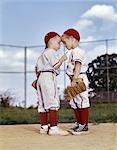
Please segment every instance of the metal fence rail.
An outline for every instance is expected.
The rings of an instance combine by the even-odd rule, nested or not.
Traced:
[[[27,100],[28,93],[27,95],[27,90],[31,89],[30,88],[29,86],[30,86],[28,79],[29,77],[27,76],[30,76],[31,80],[33,75],[34,78],[34,71],[33,67],[30,70],[30,66],[33,66],[35,65],[36,60],[39,55],[36,55],[31,58],[31,60],[29,60],[29,55],[36,53],[37,54],[39,53],[40,54],[44,47],[43,45],[31,46],[23,46],[4,44],[0,44],[0,65],[1,63],[0,70],[0,76],[1,80],[0,81],[2,81],[2,75],[8,76],[5,78],[9,78],[11,74],[12,75],[23,75],[22,82],[23,80],[23,92],[22,94],[20,93],[22,95],[24,102],[24,107],[27,107],[27,104],[29,100],[29,97]],[[104,54],[109,54],[112,49],[114,49],[113,52],[113,53],[117,53],[117,39],[104,39],[106,40],[84,41],[86,42],[81,41],[80,44],[84,49],[89,49],[89,53],[91,48],[92,49],[95,50],[96,47],[103,46],[102,53]],[[7,70],[7,68],[10,68],[8,63],[5,67],[3,62],[5,58],[4,59],[5,55],[2,59],[2,55],[12,52],[14,54],[16,51],[20,53],[21,54],[16,54],[16,55],[20,61],[20,65],[23,61],[23,67],[20,68],[20,67],[15,70],[13,69],[16,69],[12,67],[12,68]],[[109,102],[110,98],[110,92],[112,96],[112,92],[110,91],[109,90],[109,81],[110,79],[108,62],[108,55],[107,55],[106,60],[106,64],[107,64],[106,68],[107,72],[106,77],[107,75],[107,91],[108,95],[107,99]],[[61,70],[62,74],[61,76],[63,79],[62,83],[63,88],[65,88],[67,84],[67,80],[68,80],[64,72],[66,67],[66,63],[65,62]],[[6,85],[6,87],[0,83],[0,91],[5,90],[11,85]],[[60,53],[64,53],[65,52],[65,48],[64,45]],[[13,57],[13,61],[15,60],[17,66],[17,60]],[[6,62],[12,58],[7,58]],[[117,65],[113,68],[117,69]],[[14,81],[14,78],[11,78],[12,81]],[[105,67],[103,68],[99,68],[101,69],[105,69]],[[95,59],[97,56],[98,55],[95,55]],[[22,50],[22,54],[21,52],[20,50]],[[93,55],[93,50],[92,53]],[[111,98],[112,100],[112,97]]]

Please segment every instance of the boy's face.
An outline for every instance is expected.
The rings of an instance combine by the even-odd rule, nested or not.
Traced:
[[[72,37],[68,36],[64,34],[63,34],[61,38],[64,45],[68,50],[71,50],[73,46],[73,42]]]
[[[61,37],[57,36],[55,38],[55,46],[56,50],[60,49]]]
[[[54,49],[57,51],[59,48],[60,50],[61,37],[59,37],[58,35],[54,37],[51,39],[50,39]]]

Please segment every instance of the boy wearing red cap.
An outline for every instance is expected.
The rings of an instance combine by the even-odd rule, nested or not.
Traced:
[[[57,53],[57,52],[60,48],[60,45],[61,39],[60,35],[55,32],[49,32],[45,37],[45,45],[46,45],[45,49],[39,58],[38,58],[36,66],[36,75],[40,74],[38,79],[37,90],[38,98],[39,102],[38,107],[38,111],[40,114],[40,121],[41,125],[40,132],[42,134],[57,135],[68,135],[68,131],[64,131],[57,126],[57,112],[60,106],[59,98],[57,90],[56,74],[57,76],[59,73],[59,68],[62,64],[67,58],[67,57],[68,56],[64,55],[60,58],[58,58]],[[49,114],[49,118],[50,128],[48,125],[48,116]]]
[[[80,48],[79,43],[80,39],[80,35],[79,32],[72,28],[65,31],[62,36],[62,41],[67,49],[71,51],[68,62],[67,66],[67,70],[66,72],[68,76],[69,76],[71,81],[71,85],[73,85],[73,87],[76,83],[76,78],[82,78],[85,84],[87,90],[79,94],[73,99],[70,102],[71,108],[73,108],[75,116],[77,122],[75,126],[75,127],[72,128],[71,133],[75,135],[78,135],[84,133],[88,133],[88,123],[89,111],[88,109],[90,105],[89,103],[88,92],[88,79],[86,73],[88,65],[87,64],[86,55],[84,50]]]

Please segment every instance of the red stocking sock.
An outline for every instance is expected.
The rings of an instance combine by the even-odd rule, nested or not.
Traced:
[[[81,120],[80,111],[79,109],[74,109],[73,108],[76,119],[77,123],[80,123]]]
[[[88,124],[89,115],[89,111],[88,108],[84,108],[80,110],[81,114],[81,124]]]
[[[50,121],[50,126],[52,127],[53,126],[57,126],[57,111],[55,110],[51,110],[49,111]]]
[[[48,123],[48,117],[46,112],[40,112],[40,124],[43,125],[47,125]]]

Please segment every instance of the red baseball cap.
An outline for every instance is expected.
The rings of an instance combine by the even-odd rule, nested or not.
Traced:
[[[50,39],[58,35],[60,38],[60,35],[58,33],[54,32],[50,32],[46,34],[44,39],[46,46],[47,49],[47,45]]]
[[[80,41],[80,35],[78,31],[72,28],[71,28],[67,30],[63,33],[69,36],[72,36],[79,41]]]

